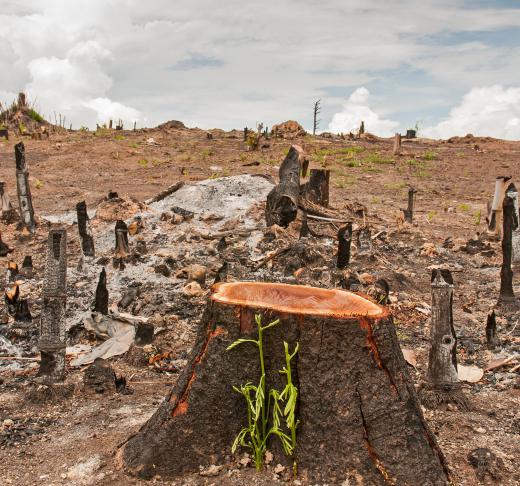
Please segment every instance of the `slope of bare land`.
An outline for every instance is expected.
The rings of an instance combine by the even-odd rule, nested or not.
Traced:
[[[422,139],[405,140],[401,156],[392,156],[392,141],[370,137],[354,141],[306,136],[292,140],[271,138],[257,151],[247,151],[240,132],[206,131],[195,129],[153,129],[134,131],[107,131],[52,134],[48,140],[25,140],[34,204],[37,216],[67,213],[83,198],[93,210],[111,190],[137,203],[126,202],[127,220],[147,208],[137,205],[177,181],[190,182],[242,174],[262,174],[277,179],[277,169],[292,142],[301,145],[311,160],[311,167],[331,168],[331,205],[341,213],[351,203],[365,204],[373,235],[384,231],[374,242],[375,259],[365,260],[353,256],[352,270],[389,280],[395,322],[401,345],[417,354],[417,366],[409,369],[418,386],[426,374],[431,266],[446,265],[455,271],[454,318],[459,341],[458,362],[483,368],[496,358],[513,356],[511,362],[487,372],[479,383],[463,385],[472,407],[469,413],[452,408],[425,412],[425,417],[438,438],[457,485],[520,484],[517,461],[520,451],[519,371],[509,372],[519,361],[520,337],[519,314],[498,311],[499,332],[504,347],[492,352],[485,347],[485,316],[497,300],[501,257],[499,242],[489,241],[491,252],[468,254],[460,248],[478,232],[485,232],[485,204],[492,195],[496,175],[513,175],[520,162],[520,143],[469,137],[440,142]],[[0,365],[0,476],[3,484],[97,484],[101,485],[148,484],[118,471],[114,462],[115,449],[151,415],[177,377],[194,340],[196,327],[210,283],[223,261],[223,251],[210,233],[263,223],[262,203],[248,211],[246,221],[230,218],[217,228],[209,217],[196,227],[150,217],[142,234],[152,258],[120,272],[110,268],[108,278],[112,304],[136,281],[144,281],[139,299],[126,311],[152,318],[161,330],[154,345],[158,351],[172,353],[170,371],[154,370],[154,366],[139,366],[122,356],[109,360],[117,373],[125,375],[134,394],[84,393],[81,387],[83,371],[72,368],[66,382],[77,385],[71,396],[43,400],[44,390],[30,383],[35,374],[34,362],[26,361],[18,366]],[[9,258],[21,264],[24,255],[33,254],[36,277],[22,289],[30,299],[36,328],[47,226],[43,220],[33,240],[24,240],[15,225],[1,226],[2,239],[16,249]],[[274,475],[275,462],[260,475],[232,458],[215,476],[195,474],[172,482],[156,477],[153,484],[274,484],[288,480],[286,470]],[[75,227],[69,228],[69,319],[88,310],[101,266],[79,270],[79,243]],[[13,139],[0,142],[0,180],[4,180],[12,202],[16,201]],[[99,257],[111,257],[113,241],[113,221],[95,217],[92,222]],[[183,293],[183,266],[202,262],[209,274],[201,293]],[[258,271],[239,271],[232,277],[267,280],[279,272],[290,283],[298,280],[285,270],[291,265],[280,258]],[[498,458],[498,465],[479,479],[467,455],[478,447],[489,448]],[[405,207],[409,184],[417,189],[415,225],[403,225],[400,208]],[[237,261],[251,257],[244,248],[255,243],[237,234],[229,236],[228,251],[238,253]],[[332,266],[334,246],[331,238],[313,238],[309,244]],[[80,331],[71,335],[71,343],[96,343],[95,338]],[[156,270],[162,259],[171,267],[167,277]],[[315,284],[331,285],[326,270]],[[316,233],[331,231],[330,225],[314,225]],[[520,282],[515,275],[515,290],[520,296]]]

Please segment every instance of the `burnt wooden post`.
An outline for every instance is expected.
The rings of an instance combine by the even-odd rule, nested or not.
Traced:
[[[408,205],[407,209],[402,209],[404,216],[405,221],[411,224],[413,221],[414,199],[417,191],[412,187],[410,187],[408,191]]]
[[[20,299],[17,304],[15,313],[14,318],[16,322],[32,322],[32,315],[31,315],[27,299]]]
[[[8,255],[9,253],[13,252],[13,249],[8,246],[2,239],[1,232],[0,234],[0,257],[4,257]]]
[[[518,228],[518,215],[515,214],[515,204],[514,199],[517,192],[514,184],[510,184],[506,191],[503,203],[503,224],[502,247],[502,263],[500,275],[501,280],[500,285],[499,303],[514,303],[516,300],[513,289],[512,253],[512,234],[514,229]]]
[[[454,286],[451,272],[446,269],[433,269],[431,277],[431,296],[432,300],[431,309],[430,346],[427,377],[427,383],[421,394],[423,404],[429,408],[434,408],[443,403],[454,403],[464,409],[468,409],[468,403],[461,389],[457,371],[457,360],[456,351],[457,341],[453,321],[453,292]]]
[[[248,127],[245,127],[243,133],[243,138],[244,142],[246,142],[248,138]]]
[[[25,157],[25,148],[23,142],[19,142],[15,147],[16,170],[16,174],[18,197],[21,218],[23,226],[31,232],[34,232],[36,224],[35,225],[34,211],[32,203],[32,199],[29,182],[29,174]]]
[[[365,133],[365,128],[364,121],[361,121],[361,122],[359,130],[359,135],[361,135]]]
[[[488,349],[494,349],[500,346],[500,340],[497,335],[496,324],[496,315],[494,309],[487,315],[486,328],[486,342]]]
[[[0,219],[8,223],[13,221],[15,211],[6,192],[5,187],[5,182],[0,180],[0,204],[1,208]]]
[[[32,256],[28,255],[26,255],[22,263],[22,274],[27,278],[32,278],[33,276],[33,267]]]
[[[309,182],[306,186],[305,196],[310,200],[325,207],[329,207],[329,198],[330,176],[330,170],[318,169],[311,169],[310,172]]]
[[[343,227],[338,231],[338,245],[337,264],[337,268],[342,269],[348,265],[350,261],[351,246],[352,238],[352,223],[349,222]]]
[[[279,184],[273,188],[267,196],[267,200],[265,214],[267,227],[276,224],[283,227],[287,226],[296,219],[298,207],[300,187],[300,176],[301,164],[304,159],[304,153],[301,147],[293,144],[281,165],[279,171]]]
[[[499,231],[499,228],[497,223],[500,219],[500,215],[502,212],[503,201],[508,183],[511,179],[511,176],[497,176],[495,182],[495,187],[494,194],[489,213],[487,218],[488,226],[488,230],[495,233]]]
[[[117,220],[115,227],[115,251],[113,261],[114,266],[124,270],[125,263],[130,255],[130,252],[128,240],[128,228],[125,222],[121,220]]]
[[[90,257],[94,257],[95,253],[94,242],[92,232],[90,226],[86,203],[84,200],[76,204],[78,230],[81,242],[82,250],[84,255]]]
[[[147,479],[157,475],[172,478],[199,471],[199,465],[210,460],[216,464],[228,457],[235,437],[248,420],[244,398],[231,387],[259,382],[260,368],[256,345],[247,342],[225,351],[238,338],[257,339],[254,314],[261,315],[263,327],[278,318],[280,323],[266,331],[263,336],[266,389],[282,390],[286,382],[278,370],[285,363],[284,340],[292,351],[298,342],[299,350],[294,365],[293,383],[298,389],[297,440],[293,457],[286,457],[274,439],[266,444],[278,462],[291,470],[295,461],[295,478],[306,484],[346,484],[361,477],[366,485],[414,485],[419,484],[442,485],[448,484],[448,474],[443,456],[423,417],[412,380],[408,373],[389,311],[356,294],[336,289],[321,289],[305,286],[258,282],[231,282],[213,285],[210,299],[199,326],[200,330],[184,371],[150,420],[126,441],[115,460],[133,474]]]
[[[100,274],[96,290],[94,307],[94,311],[106,315],[108,314],[109,293],[106,285],[107,281],[105,268],[103,268]]]
[[[66,280],[67,264],[66,245],[67,235],[65,229],[49,230],[46,266],[43,288],[43,306],[41,315],[39,348],[41,353],[41,359],[39,373],[48,382],[54,382],[63,381],[65,376],[65,350],[66,346],[65,331],[66,289]]]
[[[393,155],[400,155],[402,138],[400,133],[396,133],[394,137],[393,150]]]
[[[309,230],[307,214],[306,211],[302,211],[302,225],[301,223],[299,238],[301,238],[308,237],[310,232]]]
[[[0,137],[4,137],[8,142],[9,138],[9,132],[7,128],[3,128],[5,129],[0,129]]]

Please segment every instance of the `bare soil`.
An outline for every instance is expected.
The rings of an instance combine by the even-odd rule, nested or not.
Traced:
[[[463,388],[473,408],[468,412],[453,407],[423,412],[447,458],[455,485],[499,484],[510,485],[520,484],[518,461],[520,453],[520,374],[508,372],[519,361],[520,331],[518,310],[497,310],[502,349],[490,352],[485,345],[486,314],[497,303],[501,257],[500,242],[487,240],[494,253],[471,255],[461,250],[468,240],[485,231],[486,202],[491,198],[496,175],[513,175],[520,162],[520,143],[468,136],[447,141],[404,140],[401,156],[392,156],[392,140],[368,137],[354,141],[307,136],[294,139],[270,138],[258,151],[248,151],[240,131],[210,130],[212,140],[200,129],[153,129],[133,131],[64,132],[43,140],[24,140],[36,214],[40,216],[70,212],[83,198],[92,209],[111,191],[140,203],[177,181],[189,182],[241,174],[263,174],[277,180],[277,168],[292,143],[300,144],[311,161],[311,167],[331,168],[331,205],[340,214],[352,203],[364,204],[373,235],[385,231],[385,238],[374,240],[375,258],[367,262],[353,258],[353,268],[390,282],[393,315],[401,346],[416,353],[417,365],[409,369],[418,387],[426,375],[431,266],[445,265],[455,271],[454,321],[459,340],[458,363],[485,368],[495,358],[517,356],[508,364],[487,372],[479,383],[464,383]],[[71,369],[67,379],[72,395],[59,386],[51,400],[33,381],[37,369],[26,361],[18,368],[0,368],[0,476],[2,484],[85,484],[108,485],[149,484],[119,471],[113,458],[118,446],[149,418],[179,374],[135,366],[121,357],[110,360],[116,373],[127,377],[132,394],[85,393],[81,385],[83,370]],[[173,351],[180,367],[194,341],[196,326],[206,298],[205,294],[184,303],[185,314],[156,315],[152,307],[141,314],[162,317],[164,330],[154,344],[163,351]],[[291,482],[287,471],[274,475],[276,460],[260,475],[250,466],[239,463],[231,456],[217,476],[192,475],[174,480],[155,477],[152,484],[189,485],[241,485]],[[49,226],[42,221],[33,239],[24,238],[14,225],[1,225],[2,239],[15,249],[9,258],[20,265],[24,255],[32,253],[37,275],[43,275],[43,250]],[[12,202],[16,202],[14,139],[0,142],[0,180],[4,180]],[[479,477],[468,459],[468,454],[476,448],[488,448],[500,459],[497,472]],[[401,208],[405,208],[409,184],[417,189],[415,225],[403,224]],[[75,230],[69,230],[69,268],[79,262],[79,244]],[[79,276],[74,274],[68,302],[83,298]],[[92,220],[94,233],[109,229],[108,221]],[[38,283],[30,296],[37,310]],[[520,281],[515,267],[515,291],[520,296]],[[275,264],[256,276],[265,279]],[[214,254],[213,267],[218,268],[219,254]],[[169,230],[173,236],[180,230],[173,224]],[[261,207],[255,217],[262,223]],[[95,339],[81,335],[82,342]],[[148,293],[143,297],[152,300],[156,297]]]

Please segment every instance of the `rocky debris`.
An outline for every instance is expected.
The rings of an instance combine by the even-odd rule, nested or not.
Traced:
[[[300,137],[306,135],[306,132],[302,126],[297,122],[292,120],[288,120],[288,121],[272,126],[271,131],[271,136],[285,138],[291,138]]]
[[[45,433],[47,427],[54,424],[56,422],[51,419],[33,419],[29,418],[17,419],[5,418],[0,425],[0,448],[11,447],[16,447],[25,442],[38,439],[36,438]]]
[[[186,127],[183,122],[176,120],[171,120],[157,126],[157,128],[162,129],[185,129]]]

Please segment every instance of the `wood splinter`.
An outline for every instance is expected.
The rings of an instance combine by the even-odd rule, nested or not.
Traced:
[[[452,311],[454,282],[450,270],[437,268],[432,270],[431,281],[431,310],[430,346],[427,379],[427,383],[421,391],[420,397],[424,405],[431,409],[436,409],[439,405],[451,403],[456,405],[463,410],[469,410],[469,403],[461,388],[458,376],[456,351],[457,341],[453,321],[453,309]]]

